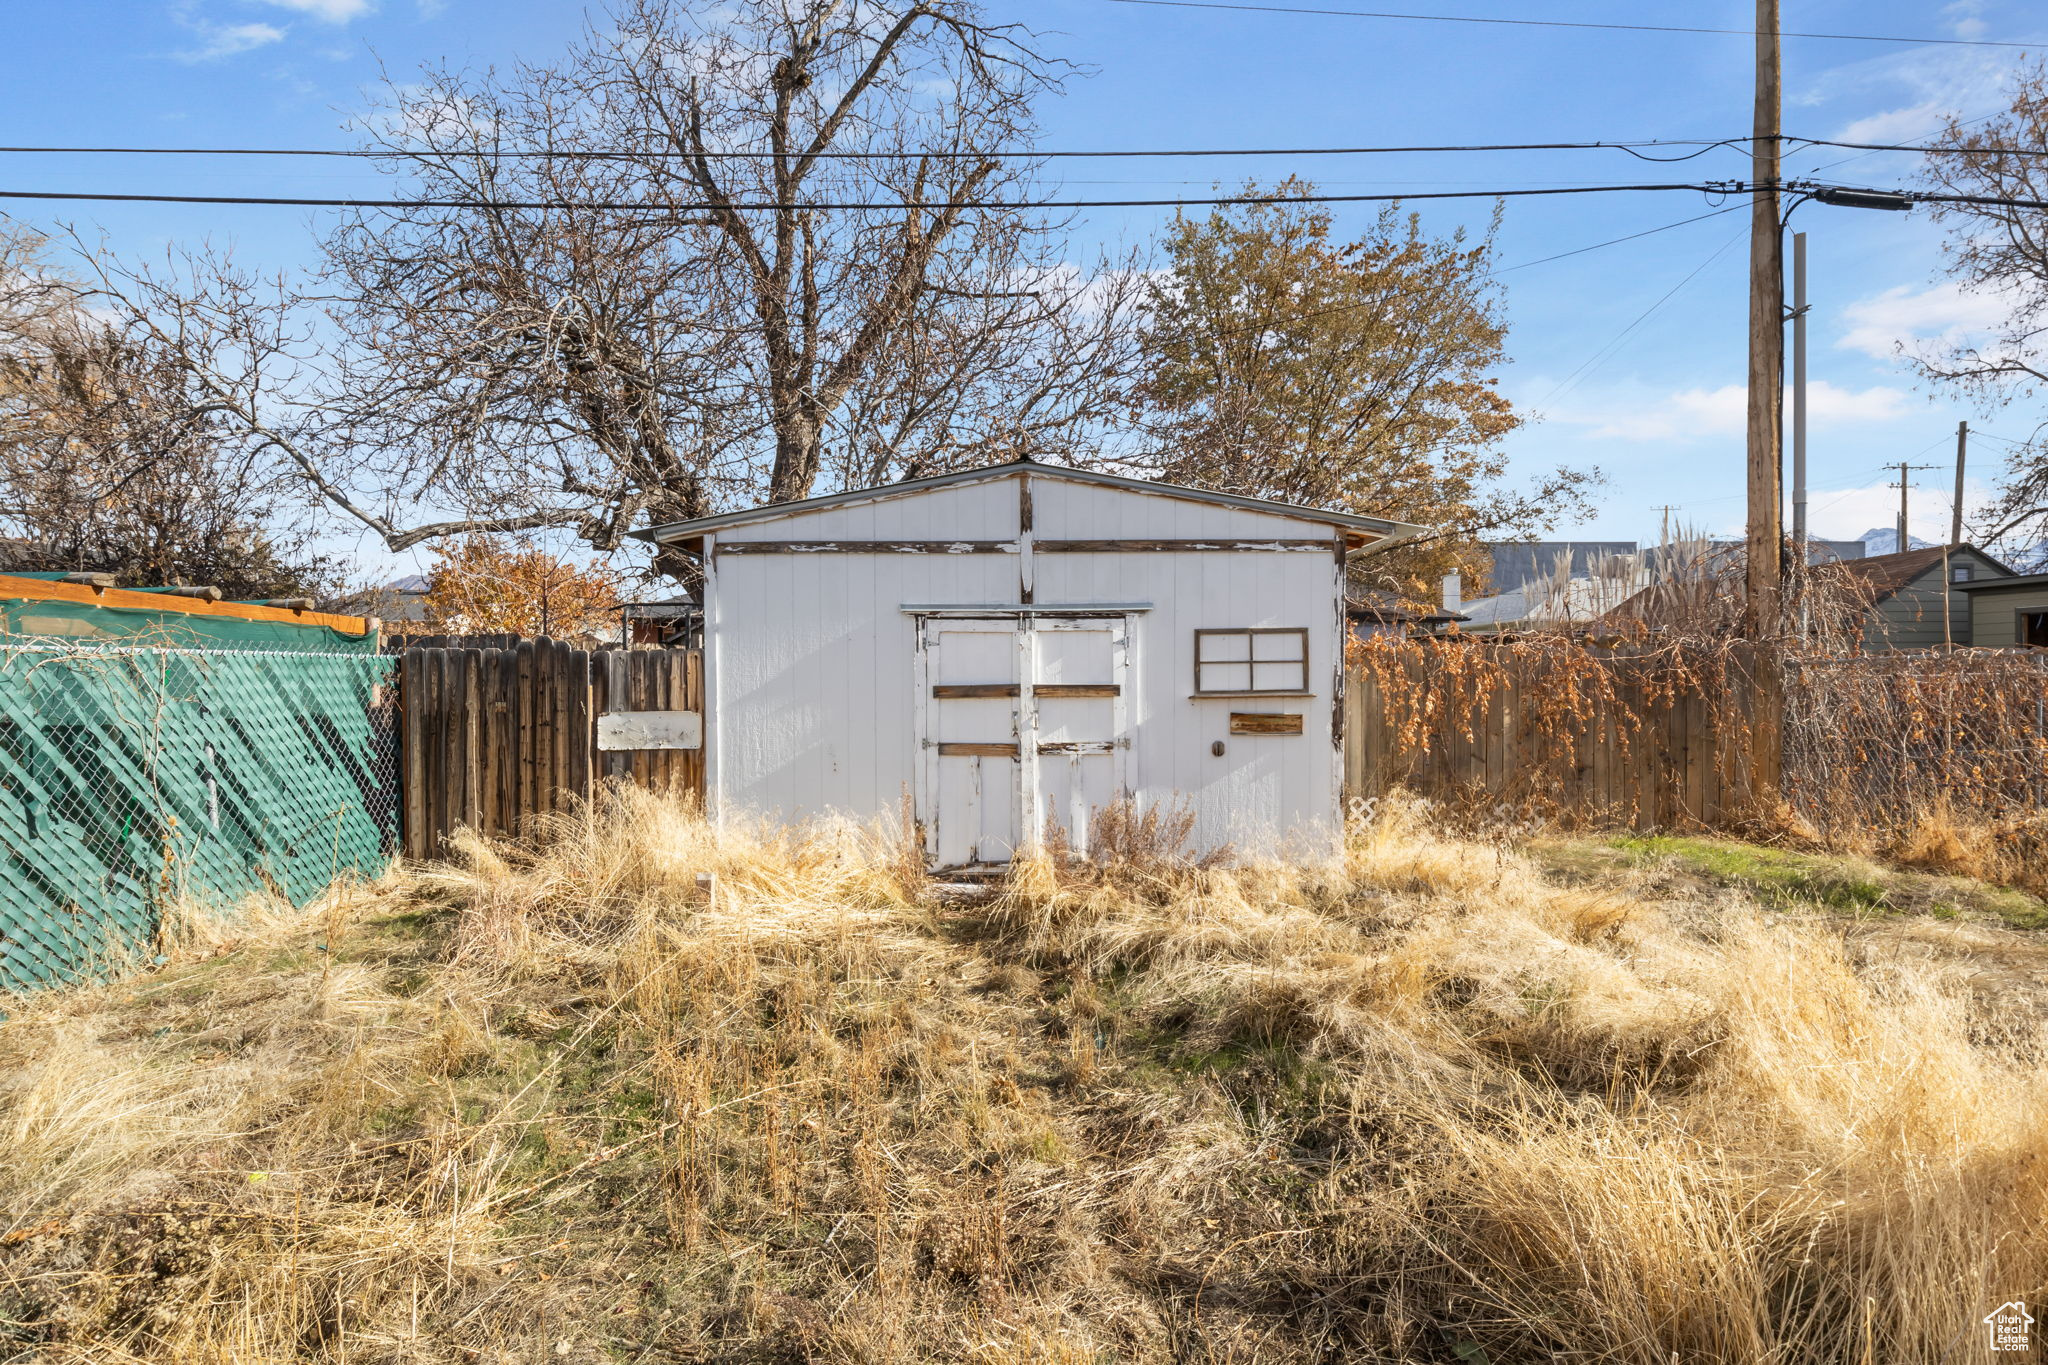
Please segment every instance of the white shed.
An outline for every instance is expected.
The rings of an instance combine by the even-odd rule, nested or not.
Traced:
[[[1341,828],[1344,562],[1416,535],[1402,523],[1031,462],[1019,462],[659,526],[641,535],[700,557],[704,572],[706,799],[714,817],[744,811],[790,820],[834,811],[861,819],[896,818],[909,804],[934,869],[998,866],[1054,823],[1083,849],[1094,812],[1119,799],[1191,810],[1197,847],[1316,855],[1333,850]]]

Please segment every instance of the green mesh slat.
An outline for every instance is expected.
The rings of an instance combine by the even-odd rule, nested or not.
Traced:
[[[226,909],[253,893],[275,893],[301,905],[341,874],[377,872],[397,848],[396,734],[381,690],[391,681],[395,657],[333,653],[41,646],[0,646],[0,989],[20,989],[90,977],[149,949],[166,900],[182,895]]]

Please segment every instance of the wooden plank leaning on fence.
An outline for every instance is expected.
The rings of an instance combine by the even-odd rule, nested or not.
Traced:
[[[466,826],[494,839],[529,835],[538,817],[571,811],[604,780],[623,780],[652,789],[702,793],[702,750],[599,751],[598,718],[607,711],[700,711],[702,707],[702,657],[694,651],[650,650],[586,652],[562,642],[540,638],[509,649],[410,648],[401,655],[400,695],[404,721],[402,763],[405,855],[414,858],[436,857],[453,831]]]

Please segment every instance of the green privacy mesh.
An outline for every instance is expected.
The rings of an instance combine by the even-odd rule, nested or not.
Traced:
[[[92,978],[153,951],[166,905],[181,897],[228,909],[250,894],[273,894],[301,905],[341,874],[375,874],[397,848],[396,728],[390,688],[396,657],[312,652],[201,651],[41,642],[0,646],[0,991]]]
[[[162,610],[7,597],[0,593],[0,629],[9,635],[87,641],[113,641],[140,646],[194,649],[302,650],[337,653],[374,654],[379,650],[377,633],[349,634],[321,625],[200,615],[168,607]]]

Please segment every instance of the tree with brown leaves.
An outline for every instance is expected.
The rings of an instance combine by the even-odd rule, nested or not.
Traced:
[[[1164,241],[1166,268],[1150,289],[1149,369],[1142,391],[1154,429],[1147,464],[1170,480],[1423,524],[1435,532],[1414,548],[1373,560],[1379,586],[1426,598],[1443,572],[1475,566],[1477,539],[1540,532],[1581,510],[1590,473],[1560,469],[1529,490],[1506,489],[1500,441],[1524,421],[1498,389],[1495,372],[1505,361],[1506,326],[1492,282],[1493,234],[1434,236],[1391,205],[1353,242],[1338,240],[1331,212],[1317,205],[1287,201],[1222,207],[1201,218],[1177,216]],[[1290,178],[1271,193],[1307,196],[1314,187]]]
[[[583,564],[538,548],[509,543],[500,538],[473,536],[438,543],[423,602],[426,625],[436,632],[451,634],[506,633],[564,638],[600,636],[617,630],[621,583],[617,575],[601,567]]]

